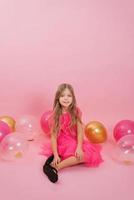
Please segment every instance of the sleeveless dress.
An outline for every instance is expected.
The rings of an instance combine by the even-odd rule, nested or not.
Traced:
[[[76,126],[70,127],[71,120],[71,116],[69,112],[66,112],[61,115],[59,120],[60,124],[60,129],[57,136],[57,147],[58,153],[60,156],[62,160],[63,160],[71,156],[74,156],[77,145],[77,128]],[[100,153],[101,149],[101,146],[98,144],[94,144],[89,141],[84,139],[83,142],[82,148],[83,150],[83,156],[85,165],[91,167],[95,167],[99,166],[100,163],[104,161],[103,160]],[[43,145],[41,155],[47,156],[48,157],[53,154],[52,151],[50,142],[48,143]]]

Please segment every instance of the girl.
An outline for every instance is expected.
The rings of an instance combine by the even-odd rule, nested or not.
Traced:
[[[81,113],[76,104],[76,100],[72,86],[69,84],[64,83],[59,86],[55,96],[54,104],[53,109],[53,120],[51,132],[51,146],[47,147],[46,144],[43,148],[42,154],[48,156],[48,158],[43,166],[43,170],[51,182],[55,183],[58,179],[58,171],[63,168],[79,164],[84,162],[87,166],[91,166],[95,167],[99,165],[102,161],[100,153],[100,145],[92,144],[88,141],[83,140],[84,131],[83,126],[81,119]]]

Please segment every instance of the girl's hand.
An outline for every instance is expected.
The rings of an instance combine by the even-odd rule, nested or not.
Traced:
[[[81,147],[77,147],[75,152],[75,156],[78,160],[82,160],[83,158],[83,151]]]
[[[54,159],[52,163],[55,168],[59,163],[60,163],[61,159],[57,153],[55,156],[54,154]]]

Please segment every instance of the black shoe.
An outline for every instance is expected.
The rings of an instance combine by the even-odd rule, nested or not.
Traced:
[[[44,165],[48,165],[51,164],[52,160],[53,162],[54,156],[55,155],[51,155],[51,156],[46,159],[48,160],[46,160]]]
[[[58,173],[57,169],[56,169],[50,165],[47,165],[47,164],[43,166],[43,171],[47,176],[50,181],[54,183],[58,181]]]

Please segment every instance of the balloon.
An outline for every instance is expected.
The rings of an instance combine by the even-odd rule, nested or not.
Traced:
[[[90,141],[94,143],[101,143],[105,142],[107,138],[107,134],[106,129],[103,124],[97,121],[92,121],[88,123],[85,128],[85,134],[86,136],[89,140]]]
[[[25,139],[30,140],[34,140],[38,134],[39,130],[39,125],[37,120],[34,116],[28,115],[26,116],[24,116],[20,118],[17,120],[16,121],[16,131],[22,133],[23,133],[23,137],[25,137]]]
[[[126,135],[124,136],[120,139],[118,141],[116,147],[113,152],[113,156],[114,160],[115,160],[121,163],[126,164],[134,164],[134,135]]]
[[[12,131],[15,131],[15,123],[16,123],[14,119],[12,117],[8,116],[2,116],[1,115],[0,120],[4,122],[10,127]]]
[[[48,111],[46,112],[42,115],[40,122],[41,126],[41,127],[44,132],[49,135],[50,133],[51,127],[52,125],[53,111]]]
[[[117,141],[122,137],[126,135],[133,134],[134,136],[134,121],[128,120],[121,120],[123,121],[118,122],[115,127],[113,133],[113,135],[116,141]]]
[[[5,122],[1,121],[0,122],[0,143],[4,137],[11,132],[11,130],[7,124]]]
[[[13,132],[15,133],[12,133],[6,136],[2,141],[0,145],[0,152],[2,159],[10,161],[13,160],[20,158],[22,158],[27,151],[28,147],[28,143],[23,137],[20,133],[16,132]]]

